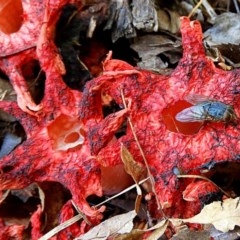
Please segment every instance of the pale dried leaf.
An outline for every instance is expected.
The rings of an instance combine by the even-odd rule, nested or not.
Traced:
[[[41,203],[41,207],[43,212],[45,209],[45,194],[43,190],[42,191],[41,187],[36,184],[38,188],[39,196]]]
[[[127,213],[115,216],[106,220],[90,230],[90,231],[76,239],[77,240],[89,240],[94,239],[103,240],[107,239],[110,235],[114,234],[119,233],[119,234],[128,233],[132,230],[133,226],[133,220],[136,215],[136,213],[134,210]]]
[[[170,218],[169,220],[174,227],[178,227],[182,225],[183,223],[182,219],[176,219],[178,218],[174,219]]]
[[[150,231],[155,230],[161,228],[167,223],[168,225],[169,222],[165,219],[162,220],[152,227],[148,229],[144,230],[145,231]]]
[[[81,219],[82,219],[82,216],[79,214],[66,221],[54,228],[52,230],[48,232],[40,238],[37,240],[47,240],[49,239],[64,229],[70,226]]]
[[[222,202],[221,201],[217,201],[205,206],[200,213],[191,218],[187,219],[183,219],[183,222],[188,223],[210,224],[213,224],[216,229],[222,231],[222,232],[226,232],[230,230],[233,230],[236,225],[240,227],[240,199],[239,197],[234,199],[231,198],[227,199]]]

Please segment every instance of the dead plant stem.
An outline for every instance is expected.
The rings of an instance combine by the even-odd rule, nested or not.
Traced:
[[[164,218],[166,218],[165,213],[164,215],[163,209],[161,205],[160,201],[157,195],[155,188],[155,183],[152,175],[150,171],[148,163],[142,148],[140,144],[137,136],[132,122],[130,117],[128,117],[128,121],[132,132],[137,145],[139,149],[145,164],[145,165],[147,169],[148,175],[149,176],[152,187],[152,190],[155,196],[158,208],[161,212]],[[121,95],[123,103],[125,109],[127,109],[127,106],[125,98],[123,92],[122,88],[121,91]]]

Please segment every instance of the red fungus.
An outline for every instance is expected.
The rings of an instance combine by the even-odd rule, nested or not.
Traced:
[[[188,18],[183,17],[181,26],[184,54],[177,67],[170,76],[162,76],[146,71],[137,69],[120,60],[111,60],[111,54],[104,64],[104,71],[103,75],[89,82],[83,94],[81,109],[81,118],[83,122],[93,121],[97,112],[101,113],[98,107],[92,103],[101,101],[101,91],[112,97],[117,104],[123,105],[121,90],[124,95],[128,104],[128,114],[132,122],[142,148],[154,177],[157,195],[163,207],[166,215],[188,217],[199,211],[200,204],[192,204],[183,200],[182,192],[190,181],[179,180],[173,170],[177,168],[187,174],[200,174],[205,165],[210,162],[218,163],[228,161],[238,161],[240,154],[240,129],[238,125],[225,125],[224,123],[210,124],[197,123],[193,132],[186,132],[187,128],[191,128],[193,123],[186,123],[184,127],[178,126],[179,131],[173,128],[173,124],[165,119],[170,114],[175,122],[174,115],[182,109],[190,105],[183,101],[187,95],[193,94],[202,95],[232,105],[237,115],[240,115],[239,103],[240,95],[235,93],[239,90],[239,70],[227,72],[221,69],[216,68],[211,60],[206,57],[202,43],[202,35],[200,23],[196,22],[190,22]],[[126,133],[115,142],[103,145],[98,144],[92,145],[91,152],[97,154],[98,159],[102,165],[114,165],[120,163],[120,147],[121,143],[125,145],[137,161],[142,162],[142,157],[136,143],[131,130],[128,125]],[[89,135],[92,131],[100,133],[93,139],[99,143],[102,138],[110,139],[113,134],[111,130],[104,131],[108,121],[102,117],[101,121],[89,128]],[[112,113],[112,117],[121,123],[124,119]],[[83,111],[86,103],[89,107],[89,112]]]
[[[63,82],[61,77],[65,69],[53,43],[54,24],[60,9],[67,1],[36,1],[30,5],[23,0],[23,8],[26,15],[20,31],[7,36],[0,34],[4,41],[0,47],[1,62],[0,67],[9,76],[18,96],[18,104],[4,101],[0,102],[0,107],[16,117],[22,123],[27,135],[27,140],[8,155],[2,158],[0,162],[0,190],[25,187],[33,182],[56,181],[61,183],[70,190],[73,200],[82,212],[88,216],[93,223],[97,223],[101,217],[100,213],[103,209],[92,209],[85,200],[91,194],[102,195],[101,176],[101,166],[109,167],[121,164],[120,147],[123,143],[134,157],[136,161],[142,162],[142,157],[135,141],[131,129],[127,126],[126,135],[112,142],[115,133],[121,126],[126,117],[130,117],[154,178],[157,196],[164,208],[165,213],[171,216],[189,217],[199,211],[200,204],[191,204],[183,199],[182,193],[189,183],[177,178],[173,170],[177,168],[186,173],[201,174],[201,169],[209,162],[239,161],[240,152],[240,126],[219,124],[215,125],[204,124],[200,131],[195,134],[183,135],[185,127],[180,131],[174,131],[164,118],[175,108],[186,95],[193,93],[211,97],[233,106],[239,117],[240,94],[235,94],[239,89],[239,70],[228,72],[216,68],[210,59],[205,56],[202,40],[201,28],[199,22],[190,22],[188,18],[182,18],[183,57],[175,71],[169,76],[161,76],[148,71],[136,69],[123,61],[107,59],[104,64],[104,71],[103,75],[89,82],[86,87],[83,94],[69,89]],[[36,59],[46,74],[44,97],[39,105],[34,104],[28,91],[25,79],[17,70],[30,59]],[[127,109],[111,114],[104,118],[102,111],[102,92],[111,97],[121,106],[123,106],[121,90],[127,102]],[[64,149],[58,149],[58,138],[62,133],[66,142],[75,143],[74,136],[75,132],[83,136],[74,148]],[[66,120],[77,127],[62,129],[60,124]],[[65,205],[64,212],[69,217],[71,205]],[[33,233],[38,236],[39,227],[37,222]],[[59,136],[54,128],[60,125]],[[25,40],[25,31],[30,32]],[[154,208],[153,212],[156,216],[158,211]],[[14,37],[19,40],[15,45]],[[32,46],[37,48],[28,49]]]

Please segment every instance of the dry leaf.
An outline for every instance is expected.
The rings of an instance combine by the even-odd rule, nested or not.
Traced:
[[[155,240],[160,238],[164,233],[167,227],[169,222],[168,221],[164,219],[164,220],[160,222],[153,227],[147,230],[149,231],[154,229],[154,230],[151,235],[146,239],[149,240]]]
[[[89,240],[94,239],[103,240],[107,239],[110,235],[117,233],[121,234],[125,233],[129,233],[132,230],[133,226],[133,220],[136,215],[136,213],[134,210],[127,213],[119,215],[114,216],[114,217],[108,219],[90,230],[90,231],[76,239],[77,240]]]
[[[121,158],[124,164],[125,169],[127,173],[131,175],[134,180],[136,184],[140,181],[145,174],[146,172],[146,168],[141,165],[140,163],[136,162],[131,154],[125,146],[121,145]]]
[[[191,218],[187,219],[183,219],[182,221],[186,223],[190,223],[209,224],[213,224],[216,229],[222,231],[222,232],[226,232],[230,230],[233,230],[235,226],[236,225],[240,226],[240,199],[239,197],[234,199],[231,198],[227,199],[222,202],[221,201],[217,201],[205,206],[200,213]]]
[[[165,219],[159,222],[154,226],[148,229],[134,229],[128,234],[120,235],[113,239],[120,240],[137,240],[142,239],[141,237],[144,233],[148,232],[153,231],[146,239],[147,240],[153,240],[160,239],[160,238],[164,233],[168,225],[169,221],[168,221]]]
[[[138,196],[137,197],[135,203],[135,210],[138,214],[141,203],[142,195],[142,191],[138,183],[146,173],[146,168],[134,160],[133,156],[131,154],[125,146],[121,145],[121,158],[124,164],[125,169],[127,173],[131,175],[134,180],[136,184],[136,188]]]
[[[10,190],[8,190],[0,192],[0,205],[1,205],[3,201],[7,198],[10,193]]]
[[[129,233],[125,234],[121,234],[114,236],[114,238],[112,239],[117,240],[138,240],[142,239],[142,235],[145,233],[141,231],[141,232],[137,230],[139,229],[134,229]]]
[[[181,55],[181,42],[178,40],[172,38],[172,36],[164,34],[159,35],[149,34],[147,35],[140,36],[131,44],[131,48],[133,48],[138,54],[141,59],[137,64],[140,68],[162,72],[163,74],[167,74],[167,71],[170,71],[170,69],[167,69],[168,65],[168,62],[164,61],[163,60],[160,56],[160,54],[164,54],[168,52],[172,53],[170,57],[169,56],[169,61],[172,62],[176,59],[176,54],[178,57],[178,62]],[[165,69],[165,72],[160,70]]]
[[[116,42],[118,39],[122,37],[131,38],[136,36],[136,31],[133,26],[132,21],[132,15],[131,10],[129,4],[127,0],[121,0],[117,1],[111,0],[109,4],[109,10],[110,14],[108,18],[108,20],[105,26],[105,30],[109,30],[110,29],[112,30],[112,34],[111,39],[112,37],[112,42]]]

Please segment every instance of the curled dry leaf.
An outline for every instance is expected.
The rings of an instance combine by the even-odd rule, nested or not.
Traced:
[[[188,223],[210,224],[213,224],[216,229],[222,231],[222,232],[226,232],[230,230],[233,230],[235,226],[240,226],[240,198],[238,197],[239,198],[231,199],[232,198],[226,199],[222,202],[220,201],[214,202],[210,204],[205,206],[200,213],[191,218],[187,219],[183,219],[183,222]]]
[[[112,34],[112,41],[115,42],[120,38],[122,37],[131,38],[136,36],[136,31],[132,24],[132,16],[128,1],[126,0],[114,1],[116,0],[111,0],[109,5],[110,13],[108,20],[106,24],[105,29],[113,29]]]
[[[132,230],[133,226],[133,220],[136,216],[136,212],[134,210],[127,213],[115,216],[101,223],[95,227],[90,230],[90,231],[78,238],[75,239],[78,240],[88,240],[93,239],[104,240],[106,239],[113,234],[120,233],[118,234],[128,233]]]
[[[121,145],[121,158],[124,164],[125,169],[127,173],[131,175],[134,180],[136,184],[137,194],[138,194],[135,203],[135,211],[138,212],[140,207],[142,196],[142,192],[140,187],[138,184],[139,181],[143,179],[146,175],[147,169],[146,171],[146,167],[135,161],[133,157],[126,147],[123,145]]]
[[[146,239],[149,240],[153,240],[160,239],[160,237],[164,234],[167,227],[169,223],[169,221],[165,219],[163,220],[162,220],[152,227],[150,228],[145,227],[144,229],[140,229],[136,228],[131,231],[130,233],[125,235],[121,238],[121,236],[120,235],[118,239],[117,237],[117,240],[128,239],[135,239],[133,240],[144,239],[140,236],[143,236],[146,232],[148,236]]]

